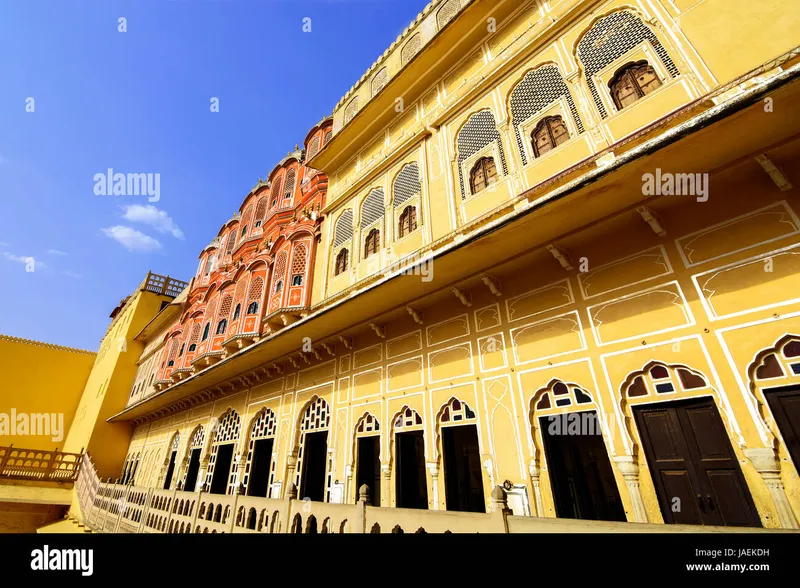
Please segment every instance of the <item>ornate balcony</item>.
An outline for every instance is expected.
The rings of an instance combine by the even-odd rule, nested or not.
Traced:
[[[16,448],[12,446],[0,446],[0,480],[4,479],[64,482],[72,482],[77,478],[79,466],[82,458],[82,454],[67,453],[55,450],[51,451],[32,449]]]
[[[230,353],[234,353],[239,350],[250,345],[259,340],[260,336],[258,332],[252,332],[250,333],[243,333],[234,335],[223,341],[222,345],[225,350]]]

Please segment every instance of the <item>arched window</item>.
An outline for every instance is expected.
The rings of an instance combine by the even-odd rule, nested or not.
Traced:
[[[216,331],[216,335],[223,335],[225,332],[227,325],[227,319],[223,319],[219,321]]]
[[[284,281],[280,280],[276,283],[275,291],[276,293],[282,291],[283,282]]]
[[[205,341],[208,338],[210,329],[210,322],[207,322],[204,329],[201,341]]]
[[[336,276],[346,271],[348,267],[348,249],[342,249],[337,255],[336,259],[335,274]]]
[[[256,314],[258,313],[259,303],[256,301],[250,303],[247,309],[247,314]]]
[[[569,132],[561,116],[549,116],[540,121],[534,130],[531,136],[535,157],[539,157],[545,153],[555,148],[559,145],[569,140]]]
[[[292,279],[292,286],[301,286],[303,282],[303,276],[301,275],[294,275]]]
[[[399,222],[399,237],[403,237],[417,229],[417,218],[415,206],[407,206],[400,215]]]
[[[296,169],[292,169],[287,172],[284,187],[284,199],[291,199],[293,195],[294,191],[295,184],[296,178]]]
[[[189,352],[194,352],[196,349],[196,344],[192,343],[189,347]]]
[[[609,84],[611,94],[617,109],[621,110],[663,85],[653,68],[645,60],[634,63],[628,64],[619,70]]]
[[[182,357],[183,354],[185,349],[185,344],[182,344],[178,355],[180,357]]]
[[[372,254],[377,253],[380,245],[380,232],[377,228],[373,228],[368,234],[365,241],[364,256],[366,258]]]
[[[242,229],[240,235],[240,236],[242,239],[245,235],[247,231],[247,225],[245,225]]]
[[[493,158],[485,157],[477,161],[470,173],[470,181],[471,193],[475,194],[497,182],[497,169]]]
[[[233,320],[235,320],[239,318],[241,309],[241,304],[237,304],[235,308],[233,316]]]
[[[174,360],[169,360],[168,365],[167,363],[168,367],[170,367],[174,366]]]

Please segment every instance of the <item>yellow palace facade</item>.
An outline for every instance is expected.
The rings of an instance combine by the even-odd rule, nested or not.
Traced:
[[[325,175],[328,184],[311,233],[307,301],[264,316],[251,335],[166,380],[157,372],[169,356],[174,325],[206,302],[203,272],[143,329],[129,331],[127,360],[137,373],[116,397],[117,409],[102,424],[129,432],[131,442],[114,446],[118,469],[97,467],[101,478],[120,478],[104,495],[182,498],[177,529],[201,532],[225,521],[206,503],[233,504],[232,500],[308,498],[319,512],[367,502],[388,521],[421,521],[440,510],[470,519],[502,500],[511,518],[797,529],[800,512],[800,210],[797,169],[800,158],[800,6],[777,0],[434,0],[336,105],[327,138],[297,156],[299,165]],[[279,290],[272,274],[280,264],[262,249],[267,298]],[[84,431],[65,451],[87,447]],[[143,525],[158,531],[159,521],[145,514]]]

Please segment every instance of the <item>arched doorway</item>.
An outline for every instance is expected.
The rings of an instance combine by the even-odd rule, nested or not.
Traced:
[[[534,444],[540,439],[547,464],[555,508],[557,517],[593,520],[626,521],[626,517],[604,440],[602,414],[590,393],[576,385],[554,380],[547,387],[538,391],[531,400],[530,419]]]
[[[203,448],[205,437],[204,430],[202,425],[198,425],[191,435],[189,443],[189,460],[185,480],[183,486],[183,490],[189,492],[194,492],[197,484],[197,480],[200,466],[200,460]]]
[[[367,411],[357,422],[355,430],[356,482],[356,487],[358,491],[365,484],[370,488],[371,502],[373,506],[381,506],[381,472],[380,449],[380,425],[377,418]]]
[[[313,501],[324,501],[328,485],[327,474],[327,439],[330,426],[330,409],[324,399],[318,397],[309,403],[302,415],[300,425],[300,440],[298,458],[298,468],[296,480],[299,490],[299,497],[303,499],[307,498]]]
[[[665,523],[761,527],[761,523],[729,438],[727,427],[717,406],[717,393],[702,374],[685,366],[651,362],[641,370],[629,375],[622,387],[623,413],[627,406],[635,422],[654,485]],[[625,424],[630,427],[630,418]]]
[[[273,411],[263,407],[253,420],[250,434],[249,449],[243,483],[247,489],[247,495],[252,496],[267,497],[269,486],[274,479],[273,449],[277,426],[277,419]]]
[[[392,430],[394,447],[396,507],[401,508],[407,508],[428,509],[428,498],[425,462],[424,428],[421,416],[414,410],[406,406],[395,417]]]
[[[438,419],[438,436],[440,440],[444,471],[445,487],[446,509],[452,511],[485,512],[485,500],[481,467],[477,422],[475,413],[467,404],[456,398],[452,398],[440,411]]]
[[[232,494],[235,489],[235,481],[236,473],[232,468],[235,444],[239,437],[239,432],[241,421],[239,414],[234,409],[228,409],[222,417],[213,432],[212,447],[207,478],[210,494]]]
[[[180,433],[176,432],[173,436],[169,452],[169,460],[166,474],[164,482],[163,489],[169,489],[171,485],[175,469],[180,440]]]
[[[800,338],[788,334],[780,339],[773,347],[758,354],[756,360],[748,369],[751,382],[751,390],[757,401],[761,418],[771,434],[771,442],[777,448],[776,438],[781,440],[796,470],[800,473]],[[763,401],[756,392],[760,389]]]

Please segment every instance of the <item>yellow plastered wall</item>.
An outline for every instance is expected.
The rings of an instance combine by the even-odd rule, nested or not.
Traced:
[[[755,3],[745,0],[660,0],[652,2],[564,0],[542,7],[531,1],[525,2],[478,45],[457,55],[447,55],[435,66],[443,71],[436,83],[422,92],[417,88],[391,88],[393,96],[420,95],[379,132],[359,138],[348,150],[346,163],[325,171],[331,179],[326,202],[335,206],[328,217],[335,218],[344,207],[353,207],[355,225],[348,271],[334,277],[333,223],[323,223],[317,264],[312,301],[317,304],[376,274],[401,256],[424,250],[526,191],[769,60],[800,45],[800,3],[777,0]],[[428,224],[418,237],[397,242],[385,228],[381,236],[381,255],[370,264],[363,262],[363,239],[359,236],[358,209],[371,187],[380,185],[386,190],[398,159],[418,161],[423,184],[420,205]],[[543,156],[523,164],[510,114],[510,94],[526,73],[546,65],[557,67],[567,87],[584,130],[580,133],[565,98],[545,106],[519,127],[526,142],[535,123],[545,116],[559,114],[569,119],[571,139]],[[602,117],[586,77],[586,64],[577,55],[578,42],[602,19],[620,10],[631,12],[650,30],[679,72],[673,78],[650,39],[642,41],[590,76],[607,116]],[[499,182],[477,194],[470,195],[466,177],[466,197],[462,199],[459,174],[475,157],[458,164],[458,132],[470,117],[484,110],[493,114],[509,173],[503,173],[498,148],[486,151],[497,160]],[[607,86],[621,65],[643,59],[652,64],[663,86],[618,112]],[[342,127],[346,106],[358,95],[360,110],[369,106],[371,77],[387,65],[392,78],[397,73],[402,42],[387,51],[385,62],[378,63],[334,112],[337,131]],[[552,41],[546,31],[558,28],[558,34]],[[429,13],[421,22],[431,21],[435,14]]]
[[[46,449],[63,448],[65,438],[75,415],[79,401],[96,356],[94,352],[73,349],[0,335],[0,371],[3,375],[0,385],[0,430],[0,445],[6,446],[12,444],[19,448]],[[11,435],[12,409],[17,415],[24,414],[27,421],[32,423],[30,415],[50,415],[47,421],[50,434],[36,435],[31,433],[46,431],[32,426],[26,434]],[[5,426],[9,427],[8,434],[2,434]]]
[[[102,342],[94,365],[84,388],[73,424],[68,433],[64,447],[65,451],[79,452],[83,449],[89,452],[101,478],[118,477],[131,437],[131,426],[127,423],[108,423],[107,419],[124,409],[136,375],[137,363],[144,346],[133,339],[160,310],[162,302],[169,301],[169,297],[145,291],[139,291],[132,296],[114,320]]]
[[[236,446],[238,482],[242,482],[252,419],[265,406],[274,412],[278,421],[274,451],[273,497],[282,496],[288,484],[297,482],[297,457],[303,438],[297,426],[307,405],[316,398],[323,398],[329,409],[327,485],[330,501],[355,501],[357,472],[356,429],[359,419],[369,412],[380,422],[381,506],[396,505],[394,438],[396,417],[410,407],[423,419],[429,508],[443,509],[447,506],[440,420],[443,408],[454,397],[476,413],[482,479],[487,506],[492,487],[507,482],[527,497],[512,504],[516,512],[556,516],[548,463],[532,404],[555,380],[578,386],[591,395],[591,403],[553,411],[597,410],[604,422],[603,438],[627,520],[637,521],[630,491],[616,460],[632,456],[639,469],[640,490],[647,522],[664,520],[630,407],[641,403],[712,397],[763,526],[781,527],[770,491],[748,456],[748,450],[776,446],[781,464],[780,475],[796,517],[800,512],[800,478],[767,411],[758,412],[762,387],[800,383],[791,373],[778,383],[751,382],[753,358],[788,334],[800,334],[800,304],[794,298],[796,275],[792,259],[782,253],[800,248],[800,222],[794,200],[787,200],[758,169],[747,168],[714,183],[716,197],[702,204],[667,196],[650,203],[670,229],[669,237],[660,238],[634,213],[623,213],[593,228],[576,242],[571,254],[588,260],[587,272],[566,272],[547,254],[532,253],[526,272],[497,273],[503,292],[498,298],[483,287],[471,289],[472,307],[453,301],[424,307],[422,326],[409,317],[387,323],[385,339],[368,330],[353,338],[351,349],[337,343],[334,356],[295,366],[285,361],[283,374],[226,398],[140,426],[128,451],[142,459],[136,483],[161,487],[169,442],[177,430],[181,438],[175,482],[185,474],[188,437],[199,423],[208,429],[230,407],[242,417]],[[701,375],[708,385],[699,390],[623,401],[624,383],[653,360],[688,368]],[[764,271],[765,259],[772,259],[771,271]],[[207,464],[210,447],[207,440],[203,463]],[[717,276],[734,276],[718,283]]]
[[[666,9],[675,14],[675,20],[691,43],[697,50],[720,84],[725,84],[743,73],[792,49],[797,46],[797,32],[800,28],[800,5],[796,2],[781,0],[764,0],[756,3],[746,0],[675,0],[671,3],[663,2]],[[675,13],[674,7],[680,11]]]

